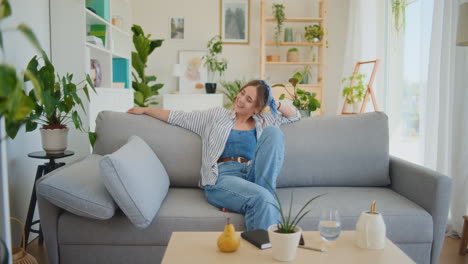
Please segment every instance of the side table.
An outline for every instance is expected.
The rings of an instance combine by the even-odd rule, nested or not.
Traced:
[[[28,157],[40,159],[48,159],[49,161],[37,167],[36,177],[35,178],[29,205],[25,227],[25,242],[26,248],[29,237],[30,232],[37,233],[39,234],[39,242],[42,243],[43,239],[40,225],[38,231],[31,228],[34,224],[40,224],[40,220],[32,221],[34,215],[36,204],[36,182],[44,175],[56,169],[65,165],[65,163],[63,162],[56,163],[55,160],[61,158],[68,157],[74,155],[73,151],[68,150],[61,154],[48,154],[44,151],[32,152],[28,154]]]

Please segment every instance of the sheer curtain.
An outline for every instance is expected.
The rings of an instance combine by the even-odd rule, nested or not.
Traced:
[[[385,8],[385,1],[349,0],[349,8],[347,36],[345,46],[345,54],[343,68],[343,78],[351,76],[357,61],[368,61],[378,59],[383,59],[384,55],[385,39]],[[378,69],[376,79],[374,83],[374,90],[378,106],[382,108],[383,99],[381,95],[383,94],[383,82],[384,70],[381,63]],[[336,113],[340,115],[344,100],[342,97],[340,88],[338,96]],[[370,77],[369,68],[362,67],[367,79]],[[372,108],[372,103],[368,103],[368,107]]]
[[[424,165],[450,176],[453,180],[453,197],[451,207],[451,216],[449,220],[451,230],[459,234],[462,232],[462,216],[467,213],[468,197],[468,113],[468,64],[467,60],[468,48],[464,47],[457,47],[455,44],[458,8],[461,0],[455,1],[434,1],[434,7],[428,73],[428,83],[422,109],[423,116],[421,125],[424,133]]]

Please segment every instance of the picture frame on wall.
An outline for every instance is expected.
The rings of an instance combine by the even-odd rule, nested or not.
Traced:
[[[181,65],[182,75],[179,79],[179,94],[204,94],[205,92],[204,85],[207,81],[207,77],[208,73],[207,68],[203,62],[202,57],[206,55],[206,51],[179,51],[179,64]]]
[[[170,23],[170,30],[169,35],[170,39],[183,40],[184,38],[185,25],[185,21],[184,17],[171,17],[170,20],[169,25]]]
[[[221,41],[225,44],[241,44],[248,45],[250,37],[250,0],[220,0],[220,31]]]

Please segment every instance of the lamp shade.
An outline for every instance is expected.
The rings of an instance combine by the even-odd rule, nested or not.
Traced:
[[[183,76],[182,65],[180,64],[174,64],[172,70],[173,77],[174,76],[179,77]]]
[[[466,3],[461,4],[459,8],[458,24],[457,33],[457,37],[456,42],[457,46],[468,46],[468,2],[464,2]]]

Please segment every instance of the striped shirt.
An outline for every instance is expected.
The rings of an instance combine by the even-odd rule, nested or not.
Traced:
[[[219,107],[203,111],[186,112],[182,111],[170,111],[168,122],[170,124],[182,127],[199,135],[202,140],[202,155],[201,178],[199,185],[202,187],[206,185],[215,185],[218,175],[218,166],[217,162],[224,149],[230,132],[234,125],[236,117],[235,112],[224,108]],[[263,118],[259,115],[252,115],[255,122],[255,126],[257,133],[257,140],[261,136],[263,129],[268,126],[280,126],[280,125],[294,122],[300,120],[300,114],[296,110],[296,115],[289,117],[285,117],[278,113],[278,117],[274,117],[270,112],[265,112],[261,114]]]

